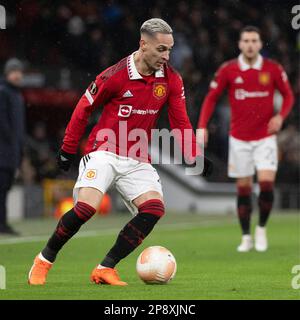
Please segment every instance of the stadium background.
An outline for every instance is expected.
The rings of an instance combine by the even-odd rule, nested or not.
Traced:
[[[151,17],[160,17],[168,21],[174,30],[175,44],[171,57],[171,63],[183,76],[186,92],[188,114],[195,129],[202,102],[214,73],[221,63],[238,55],[237,43],[239,31],[244,25],[251,24],[261,28],[264,42],[263,55],[277,60],[283,65],[290,79],[296,98],[296,102],[292,112],[278,136],[280,164],[277,181],[278,208],[299,208],[299,168],[300,164],[299,99],[300,83],[298,57],[300,48],[299,34],[291,28],[291,8],[294,1],[203,1],[51,1],[51,5],[46,1],[29,1],[0,2],[5,6],[7,13],[7,29],[0,32],[0,62],[2,66],[9,57],[16,56],[26,64],[26,73],[23,91],[26,102],[27,134],[23,164],[16,185],[23,196],[24,216],[35,216],[52,213],[60,199],[70,196],[70,190],[77,175],[76,164],[67,175],[58,171],[55,158],[61,143],[65,128],[78,99],[88,85],[100,71],[111,65],[138,48],[139,28],[142,22]],[[226,176],[229,109],[227,100],[224,96],[219,102],[209,128],[210,138],[207,152],[219,169],[207,180],[213,183],[234,182]],[[159,127],[168,127],[166,111],[159,122]],[[95,112],[86,131],[88,132],[99,116],[100,112]],[[112,201],[118,212],[123,208]],[[64,181],[58,187],[55,181]],[[15,202],[10,210],[15,212]],[[83,139],[80,150],[82,150],[85,140]],[[81,159],[79,151],[77,162]]]

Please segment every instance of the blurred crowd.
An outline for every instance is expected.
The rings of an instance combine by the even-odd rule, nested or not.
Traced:
[[[279,137],[281,168],[289,168],[290,174],[279,174],[279,180],[299,180],[299,103],[300,83],[298,57],[300,48],[299,38],[290,26],[292,1],[250,1],[230,0],[221,2],[216,0],[200,1],[133,0],[129,1],[51,1],[51,5],[44,1],[25,0],[7,4],[8,26],[7,32],[0,34],[1,47],[0,54],[0,63],[4,62],[8,57],[16,55],[33,68],[66,68],[80,70],[83,74],[94,75],[138,48],[139,28],[142,22],[151,17],[161,17],[171,25],[174,31],[175,44],[171,57],[171,63],[183,76],[186,92],[188,113],[194,127],[196,127],[201,105],[215,71],[225,60],[232,59],[238,55],[237,42],[240,28],[248,24],[255,25],[261,28],[264,44],[263,55],[277,60],[283,65],[291,81],[296,98],[296,105]],[[28,132],[27,147],[27,175],[32,169],[32,179],[39,179],[57,174],[55,167],[55,152],[61,141],[51,141],[47,135],[47,124],[40,123]],[[224,97],[218,104],[217,110],[210,125],[210,141],[208,147],[208,153],[226,166],[229,110],[227,101]],[[166,117],[162,117],[159,126],[166,126]],[[215,179],[227,179],[223,176]]]

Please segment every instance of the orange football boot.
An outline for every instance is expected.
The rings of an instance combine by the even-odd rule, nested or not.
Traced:
[[[116,269],[112,268],[104,268],[98,269],[97,267],[92,271],[91,278],[90,276],[91,281],[97,284],[105,284],[119,286],[125,286],[128,284],[125,282],[121,281]]]
[[[36,256],[35,260],[34,258],[34,263],[30,270],[28,277],[28,283],[31,285],[44,285],[46,282],[46,278],[48,273],[52,266],[52,264],[47,262],[40,259],[39,256]]]

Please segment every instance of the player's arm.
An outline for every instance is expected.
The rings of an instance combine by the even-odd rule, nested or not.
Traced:
[[[180,147],[184,155],[185,159],[189,162],[193,163],[197,157],[202,156],[200,149],[196,142],[196,138],[191,124],[187,114],[186,105],[185,95],[184,90],[184,85],[181,77],[179,74],[175,73],[171,82],[169,95],[168,102],[168,115],[171,129],[173,130],[174,136],[176,141]],[[205,158],[204,162],[204,166],[203,175],[209,175],[212,169],[212,164],[209,160]]]
[[[283,122],[289,114],[294,103],[294,97],[288,78],[286,73],[281,65],[276,65],[274,70],[275,76],[275,85],[281,94],[283,98],[283,101],[281,109],[279,113],[270,119],[268,126],[268,133],[272,134],[276,133],[281,129]]]
[[[111,91],[109,83],[104,77],[100,74],[90,85],[80,99],[77,104],[74,110],[71,118],[66,129],[62,147],[58,155],[58,164],[60,168],[66,171],[68,170],[75,156],[79,142],[85,131],[88,121],[88,119],[92,112],[99,106],[105,104],[107,100],[111,97]]]
[[[226,87],[228,83],[227,76],[226,66],[222,65],[216,73],[214,78],[211,82],[209,91],[204,100],[202,104],[201,110],[198,122],[197,129],[205,129],[205,143],[207,143],[208,137],[207,129],[206,128],[215,108],[217,101]]]

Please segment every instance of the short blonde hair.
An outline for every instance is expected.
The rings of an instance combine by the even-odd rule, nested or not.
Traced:
[[[173,33],[173,31],[169,24],[165,21],[159,18],[151,18],[153,19],[146,20],[142,25],[140,29],[140,33],[143,34],[147,34],[151,36],[152,36],[156,33],[171,34]]]

